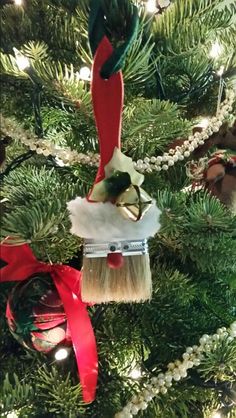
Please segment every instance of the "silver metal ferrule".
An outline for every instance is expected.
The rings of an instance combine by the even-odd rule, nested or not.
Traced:
[[[147,238],[142,240],[127,240],[107,242],[100,242],[89,240],[85,240],[83,253],[85,257],[90,258],[98,258],[107,257],[108,254],[113,253],[122,253],[123,256],[128,256],[143,255],[148,254],[148,247]]]

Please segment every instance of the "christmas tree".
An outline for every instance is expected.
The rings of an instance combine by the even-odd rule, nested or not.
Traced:
[[[2,109],[0,154],[1,172],[1,241],[8,254],[1,253],[0,344],[0,417],[128,418],[134,416],[149,418],[215,418],[236,416],[236,326],[235,317],[236,295],[236,218],[235,214],[236,174],[235,90],[236,70],[236,5],[234,0],[91,1],[83,0],[65,1],[1,0],[1,101]],[[79,196],[86,197],[94,184],[99,158],[99,149],[91,93],[91,69],[101,32],[106,35],[115,52],[112,73],[122,71],[124,80],[124,100],[122,130],[122,152],[133,160],[135,170],[145,176],[144,189],[156,202],[161,212],[159,231],[149,242],[153,289],[151,300],[140,303],[106,303],[85,305],[74,296],[80,308],[73,318],[65,315],[61,295],[61,276],[66,288],[73,275],[77,277],[83,265],[83,239],[71,233],[71,223],[67,203]],[[92,344],[95,333],[98,357],[98,381],[95,399],[91,403],[85,400],[82,371],[88,357],[80,355],[85,324],[90,333]],[[66,326],[76,318],[78,342],[72,348],[73,330]],[[23,268],[29,272],[22,278],[19,273]],[[26,269],[27,262],[35,265],[34,269]],[[45,322],[52,328],[45,330]]]

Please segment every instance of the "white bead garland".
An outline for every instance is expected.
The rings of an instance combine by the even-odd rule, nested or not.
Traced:
[[[23,129],[15,122],[1,115],[1,125],[3,132],[10,136],[16,137],[23,144],[27,146],[38,154],[42,154],[47,157],[50,155],[56,157],[64,163],[64,165],[72,165],[76,163],[95,166],[99,166],[99,154],[88,153],[88,154],[79,153],[75,150],[68,147],[66,148],[62,148],[52,143],[46,139],[41,139],[36,136],[29,131]]]
[[[184,141],[181,146],[177,146],[161,156],[157,156],[145,157],[143,160],[141,159],[134,163],[134,168],[143,173],[146,172],[150,173],[154,171],[158,172],[162,170],[166,171],[178,161],[181,161],[189,157],[192,152],[206,141],[212,133],[218,132],[225,119],[230,113],[235,99],[235,95],[234,91],[227,91],[225,100],[221,105],[220,109],[216,116],[211,119],[208,126],[202,130],[202,132],[189,135],[188,139]],[[37,154],[42,154],[46,157],[50,155],[56,157],[66,165],[72,165],[77,163],[86,165],[95,166],[99,166],[99,154],[88,153],[88,154],[79,153],[75,150],[70,149],[69,147],[63,148],[51,143],[46,139],[40,139],[28,131],[24,130],[11,120],[2,116],[1,117],[1,126],[3,131],[10,136],[16,137],[18,139],[32,150],[36,151]]]
[[[231,342],[236,336],[236,321],[230,325],[228,330],[224,327],[218,329],[216,333],[210,336],[205,333],[199,340],[200,346],[195,345],[191,347],[187,347],[185,352],[182,356],[183,360],[177,360],[168,364],[166,373],[160,373],[155,377],[151,377],[150,380],[145,383],[143,391],[139,395],[135,395],[127,405],[123,409],[115,415],[115,418],[125,418],[132,417],[138,414],[139,411],[147,408],[148,404],[154,397],[160,393],[164,395],[172,385],[172,380],[177,382],[183,378],[187,377],[187,370],[195,366],[199,366],[204,357],[203,353],[212,350],[217,342],[227,337],[228,342]]]

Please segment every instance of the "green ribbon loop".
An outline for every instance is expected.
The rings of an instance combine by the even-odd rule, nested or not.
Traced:
[[[114,50],[112,54],[104,64],[101,69],[101,76],[103,79],[107,79],[113,74],[119,71],[123,67],[125,58],[127,53],[137,34],[139,21],[138,12],[137,7],[133,5],[133,11],[131,19],[131,22],[126,41],[124,43]],[[105,21],[104,12],[102,8],[100,0],[91,0],[90,7],[91,5],[89,20],[89,40],[92,53],[94,56],[98,46],[102,39],[106,34],[105,25]]]
[[[89,23],[88,30],[89,40],[90,46],[93,56],[94,56],[97,48],[102,39],[105,34],[104,19],[104,15],[103,10],[100,3],[100,0],[91,0],[90,5]]]

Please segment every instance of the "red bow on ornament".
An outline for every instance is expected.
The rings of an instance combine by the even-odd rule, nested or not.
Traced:
[[[82,300],[80,295],[81,281],[81,272],[68,266],[55,264],[51,265],[37,260],[28,245],[24,244],[19,246],[8,245],[1,244],[1,259],[9,264],[0,269],[0,282],[15,281],[22,281],[37,273],[49,273],[55,285],[63,303],[70,331],[75,354],[82,388],[83,398],[85,402],[92,402],[95,398],[98,370],[98,364],[96,342],[92,326],[87,309],[87,305]]]

